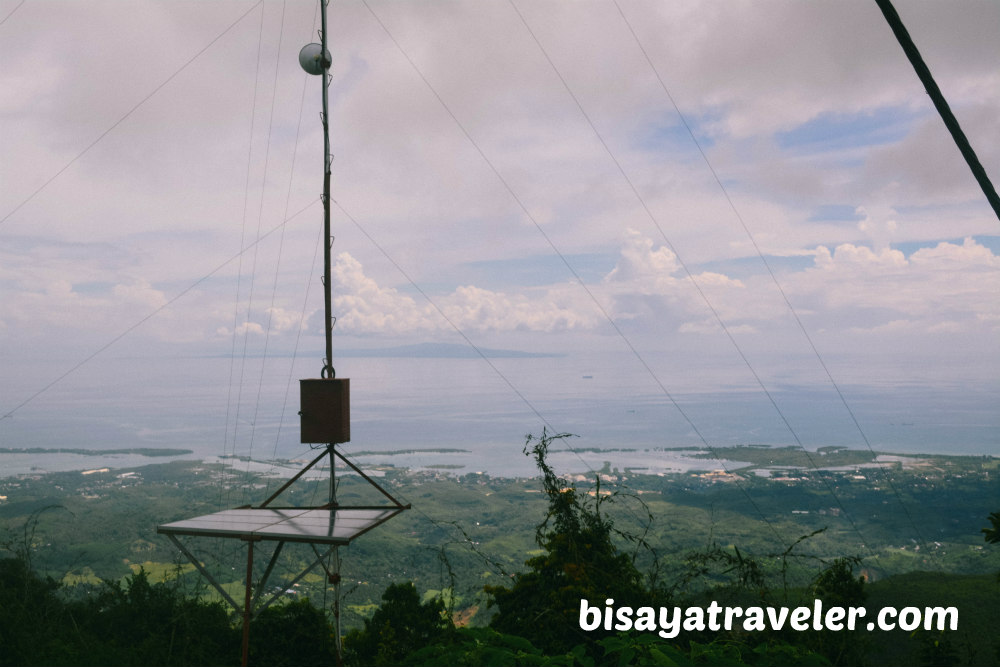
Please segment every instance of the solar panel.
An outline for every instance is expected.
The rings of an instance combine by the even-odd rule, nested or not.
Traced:
[[[347,545],[355,538],[399,513],[401,508],[371,509],[260,509],[249,508],[227,510],[157,526],[157,532],[163,534],[268,540],[337,545]]]

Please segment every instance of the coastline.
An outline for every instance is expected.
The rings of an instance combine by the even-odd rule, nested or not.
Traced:
[[[550,460],[559,473],[578,481],[593,475],[644,475],[695,474],[724,481],[731,476],[746,475],[782,480],[809,471],[847,472],[878,468],[934,468],[937,460],[1000,461],[1000,457],[983,454],[916,454],[823,447],[805,452],[800,448],[751,444],[718,448],[585,448],[553,450]],[[300,469],[307,459],[252,459],[245,456],[204,456],[189,449],[127,448],[102,451],[62,448],[0,449],[0,478],[70,472],[123,471],[160,463],[183,461],[226,466],[257,476],[288,479]],[[473,473],[511,479],[536,477],[537,472],[529,457],[512,457],[508,451],[497,457],[485,457],[471,450],[455,448],[411,448],[380,451],[370,449],[346,454],[371,474],[381,477],[387,469],[458,476]],[[309,477],[327,475],[324,469],[309,472]]]

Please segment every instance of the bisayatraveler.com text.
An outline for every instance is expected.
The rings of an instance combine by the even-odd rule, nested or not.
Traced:
[[[591,605],[587,599],[580,599],[579,626],[582,630],[635,631],[657,632],[660,637],[667,639],[675,638],[682,632],[729,631],[736,629],[752,632],[771,630],[778,631],[786,627],[796,631],[852,631],[858,629],[888,631],[896,629],[911,631],[921,628],[928,630],[958,630],[958,608],[952,607],[883,607],[869,617],[867,608],[854,606],[833,606],[825,607],[822,600],[816,599],[811,606],[786,607],[758,606],[740,607],[720,606],[715,600],[705,607],[615,607],[614,599],[606,599],[603,606]]]

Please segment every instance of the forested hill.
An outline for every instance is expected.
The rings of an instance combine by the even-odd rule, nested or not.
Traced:
[[[635,474],[606,466],[599,489],[583,478],[571,486],[561,478],[507,479],[383,468],[385,485],[416,508],[344,549],[344,628],[349,659],[355,664],[635,664],[998,664],[994,619],[1000,616],[1000,545],[988,545],[982,534],[996,503],[994,459],[948,457],[916,470],[894,469],[894,480],[908,505],[921,507],[920,525],[933,539],[915,544],[905,514],[862,468],[829,473],[855,526],[839,517],[820,481],[805,473],[780,480],[745,475],[738,486],[723,476],[697,472],[663,476]],[[0,540],[6,552],[0,573],[0,664],[237,664],[239,655],[234,619],[168,542],[154,533],[157,524],[259,500],[275,481],[257,477],[242,489],[230,483],[223,468],[189,461],[130,469],[30,475],[0,480]],[[654,606],[705,605],[712,599],[792,606],[818,599],[859,601],[869,607],[956,606],[961,617],[958,632],[766,633],[686,633],[667,641],[651,633],[580,632],[575,616],[581,597],[602,601],[608,596]],[[254,621],[254,664],[332,664],[328,611],[333,601],[321,577],[311,575],[288,596],[293,603],[273,607]],[[233,593],[241,589],[240,546],[208,549],[204,561]],[[323,492],[322,483],[306,483],[286,500],[307,505]],[[364,487],[355,476],[342,477],[340,498],[363,498]],[[777,547],[773,534],[810,537]],[[746,501],[745,489],[767,513],[767,523]]]

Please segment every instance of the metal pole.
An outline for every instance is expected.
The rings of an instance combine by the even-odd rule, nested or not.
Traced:
[[[329,486],[329,505],[332,510],[336,510],[338,505],[336,497],[336,489],[335,466],[335,444],[328,445],[330,471]]]
[[[943,121],[998,218],[1000,220],[1000,197],[958,122],[951,109],[890,0],[875,0],[931,99]]]
[[[284,484],[258,507],[265,508],[286,489],[290,486],[315,465],[325,456],[325,453],[321,453],[318,457],[308,464],[294,476]]]
[[[221,586],[211,574],[201,563],[178,539],[174,534],[167,533],[167,536],[174,544],[189,560],[217,591],[233,608],[236,613],[240,613],[240,607],[232,597]]]
[[[242,667],[247,667],[248,663],[249,643],[249,628],[251,613],[252,595],[253,553],[254,540],[250,539],[246,541],[248,545],[245,590],[245,597],[243,615],[242,640],[242,654],[241,663]]]
[[[322,119],[324,139],[324,281],[325,335],[326,355],[322,377],[332,379],[336,377],[332,356],[332,330],[333,326],[331,284],[331,259],[332,241],[330,215],[331,199],[330,186],[332,167],[332,155],[330,147],[329,126],[329,88],[330,78],[328,70],[332,63],[327,59],[327,8],[328,0],[319,0],[321,11],[321,54],[323,69],[322,105],[323,109]],[[336,665],[342,665],[342,650],[340,632],[340,564],[339,549],[335,546],[332,550],[332,556],[335,564],[334,577],[334,610]],[[329,502],[333,513],[337,512],[335,461],[335,446],[332,442],[328,447],[330,462]]]
[[[333,557],[335,565],[333,578],[334,590],[334,612],[336,667],[342,667],[343,663],[341,629],[340,599],[341,587],[340,562],[339,548],[334,547],[333,552]]]
[[[342,667],[342,653],[340,611],[340,564],[339,547],[334,546],[332,550],[333,568],[333,574],[328,576],[328,583],[332,583],[334,588],[334,601],[333,605],[335,650],[337,667]],[[335,519],[338,508],[336,496],[335,463],[335,447],[332,443],[329,447],[330,463],[330,492],[331,532],[335,524]]]
[[[268,579],[276,563],[285,543],[284,541],[279,541],[269,561],[261,580],[258,585],[258,589],[256,593],[253,597],[252,605],[255,606],[263,593],[265,592]]]
[[[323,193],[324,217],[324,290],[325,320],[325,357],[322,378],[335,378],[332,356],[332,330],[333,326],[331,286],[331,255],[332,243],[330,213],[330,186],[332,167],[332,156],[330,147],[328,111],[329,113],[328,94],[330,77],[328,71],[332,63],[327,58],[327,0],[320,0],[321,10],[321,53],[323,85],[322,90],[322,120],[324,139],[324,188]]]

